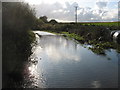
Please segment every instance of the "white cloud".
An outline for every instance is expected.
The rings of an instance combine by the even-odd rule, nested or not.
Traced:
[[[118,11],[116,6],[118,6],[114,4],[114,9],[111,8],[113,7],[108,7],[108,4],[113,2],[117,2],[120,0],[85,0],[87,1],[83,0],[50,0],[52,1],[48,0],[10,0],[11,2],[16,1],[25,1],[31,3],[29,4],[34,4],[34,6],[36,10],[36,16],[39,17],[45,15],[49,18],[47,19],[55,19],[59,21],[74,21],[75,17],[75,10],[74,6],[78,5],[79,6],[78,9],[78,21],[84,21],[82,22],[87,21],[116,21],[118,18]],[[7,0],[1,0],[4,1],[9,1]]]
[[[105,1],[104,2],[100,0],[101,1],[96,1],[96,5],[93,6],[93,7],[94,8],[87,6],[88,7],[79,6],[79,4],[75,2],[74,3],[64,2],[64,5],[58,2],[56,2],[52,4],[46,3],[42,3],[38,5],[36,5],[34,6],[36,10],[38,18],[39,17],[43,15],[46,15],[50,20],[50,18],[54,19],[53,18],[58,20],[59,21],[74,21],[75,17],[75,10],[74,6],[78,5],[78,21],[84,21],[82,22],[87,21],[110,21],[115,20],[115,22],[118,18],[117,17],[118,13],[117,9],[112,10],[114,9],[109,10],[108,6],[107,8],[107,3],[109,2]],[[96,6],[96,7],[95,9],[94,6]]]
[[[117,9],[114,9],[110,10],[103,15],[102,18],[104,20],[110,21],[114,21],[115,19],[115,22],[118,18],[118,14]]]

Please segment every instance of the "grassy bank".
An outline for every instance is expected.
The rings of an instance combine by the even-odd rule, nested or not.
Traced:
[[[119,49],[120,45],[116,43],[111,40],[105,41],[106,40],[93,39],[89,39],[84,36],[85,35],[81,36],[79,35],[74,33],[66,32],[61,32],[57,33],[53,31],[49,30],[44,30],[55,34],[58,34],[59,36],[59,34],[64,36],[65,37],[69,37],[69,38],[77,40],[78,42],[84,45],[84,44],[87,45],[85,44],[90,45],[92,46],[90,47],[88,47],[88,49],[97,54],[101,55],[105,55],[105,50],[111,49],[115,49],[119,54],[120,52],[120,47]]]
[[[94,53],[99,54],[105,54],[105,50],[110,49],[116,49],[117,52],[120,53],[120,47],[119,49],[120,45],[113,42],[105,41],[99,41],[95,39],[93,40],[88,40],[87,38],[87,40],[82,36],[78,35],[74,33],[65,32],[61,32],[61,33],[66,35],[71,38],[73,38],[78,41],[82,44],[86,44],[91,45],[93,46],[88,48],[94,52]]]

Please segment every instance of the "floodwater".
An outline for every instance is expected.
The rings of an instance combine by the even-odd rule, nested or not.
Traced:
[[[32,48],[33,53],[30,57],[30,60],[33,62],[27,67],[30,73],[29,78],[32,82],[32,85],[38,88],[117,88],[118,86],[118,65],[119,55],[114,49],[106,50],[106,55],[98,55],[89,50],[82,45],[78,43],[74,40],[69,39],[59,35],[52,34],[47,32],[39,31],[34,31],[34,33],[37,33],[41,36],[39,36],[36,34],[36,45]]]

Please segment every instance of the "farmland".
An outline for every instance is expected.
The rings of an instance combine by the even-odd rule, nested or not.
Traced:
[[[120,23],[120,22],[81,22],[78,24],[83,25],[96,25],[109,26],[118,26]]]

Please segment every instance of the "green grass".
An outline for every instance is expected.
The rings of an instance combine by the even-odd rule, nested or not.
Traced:
[[[94,52],[94,53],[99,54],[104,54],[105,56],[105,50],[112,48],[114,48],[114,46],[113,42],[100,42],[93,40],[93,42],[92,40],[90,44],[93,46],[88,48]],[[89,42],[90,42],[90,41],[89,40]]]
[[[120,26],[120,22],[79,22],[76,24],[87,25],[97,25],[110,26],[118,26],[118,23]],[[69,23],[59,23],[62,24],[71,24]],[[74,23],[74,22],[73,21],[73,23]]]
[[[83,37],[74,33],[65,32],[61,32],[61,33],[66,35],[67,36],[71,38],[73,38],[78,41],[82,44],[87,43],[88,45],[92,45],[92,47],[87,48],[89,49],[93,52],[100,55],[105,55],[105,50],[109,49],[113,48],[111,49],[117,49],[115,50],[119,53],[120,52],[120,48],[116,48],[119,47],[114,44],[116,43],[105,41],[100,42],[100,41],[93,39],[95,40],[88,40],[88,41]]]
[[[120,22],[87,22],[83,23],[85,22],[81,23],[83,22],[77,24],[86,25],[96,25],[100,26],[98,25],[107,26],[116,26],[120,25]]]
[[[71,38],[75,38],[73,39],[84,41],[84,38],[83,37],[78,35],[74,33],[64,32],[61,33],[64,34]]]

